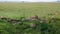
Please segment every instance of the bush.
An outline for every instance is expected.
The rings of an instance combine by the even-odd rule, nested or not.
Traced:
[[[60,20],[57,19],[57,18],[55,18],[55,21],[52,21],[52,20],[49,21],[49,20],[45,21],[43,19],[44,23],[42,23],[40,22],[41,20],[31,20],[31,21],[23,21],[23,23],[22,24],[16,24],[16,25],[10,24],[11,23],[5,22],[0,20],[0,34],[60,34]],[[56,21],[56,22],[55,22]],[[31,27],[32,26],[32,27]]]

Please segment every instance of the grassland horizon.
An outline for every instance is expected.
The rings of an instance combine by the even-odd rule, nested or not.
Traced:
[[[0,3],[0,16],[4,16],[12,18],[19,17],[24,17],[22,16],[26,17],[29,17],[34,15],[38,15],[39,17],[46,16],[48,15],[46,14],[53,13],[56,11],[58,11],[59,14],[57,15],[59,18],[60,12],[60,3]]]
[[[60,34],[60,3],[0,3],[0,34]],[[33,16],[35,17],[30,17]],[[28,18],[27,19],[27,17],[28,17]],[[47,17],[49,18],[46,18]],[[57,18],[56,19],[56,17],[57,17]],[[15,19],[16,18],[18,19]]]

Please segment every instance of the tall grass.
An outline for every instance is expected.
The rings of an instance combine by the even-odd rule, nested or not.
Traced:
[[[15,18],[20,19],[21,17],[25,17],[26,18],[31,16],[38,15],[39,17],[39,18],[43,17],[48,20],[45,22],[44,21],[45,25],[47,25],[49,31],[45,31],[44,33],[49,34],[54,34],[52,33],[56,34],[60,34],[60,19],[59,21],[60,15],[60,4],[58,3],[0,3],[0,16],[4,16],[8,18]],[[5,22],[0,20],[0,34],[40,34],[44,32],[42,31],[41,30],[41,25],[40,20],[24,21],[22,24],[19,24],[13,25],[8,22]],[[57,10],[58,12],[58,14],[56,16],[55,13]],[[54,17],[55,19],[49,20]],[[52,18],[52,16],[53,16],[53,17]],[[57,18],[58,19],[56,19],[56,18]],[[43,24],[42,23],[42,25],[43,25]],[[43,28],[43,27],[42,26],[42,28]]]
[[[55,13],[53,12],[58,11],[59,13],[57,16],[59,17],[60,13],[60,5],[59,3],[0,3],[0,16],[4,16],[12,18],[18,17],[22,17],[20,16],[24,17],[22,16],[29,17],[34,15],[38,15],[40,17],[47,15],[49,13]]]

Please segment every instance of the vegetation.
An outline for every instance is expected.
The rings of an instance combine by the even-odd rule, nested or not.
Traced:
[[[60,34],[60,11],[59,13],[60,9],[59,11],[60,7],[60,4],[58,3],[41,3],[43,4],[39,3],[0,3],[0,34]],[[34,15],[35,15],[35,16],[34,17]],[[31,18],[31,16],[32,16],[32,17]],[[36,16],[37,16],[37,17],[36,18]],[[30,17],[30,18],[29,19],[29,17]],[[13,22],[14,22],[14,23],[13,24]]]

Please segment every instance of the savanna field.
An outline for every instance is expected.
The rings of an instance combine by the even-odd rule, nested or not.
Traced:
[[[0,34],[60,34],[60,3],[0,3]],[[32,19],[30,20],[30,16]],[[42,24],[43,22],[44,24]],[[37,15],[35,16],[35,15]],[[52,16],[54,16],[52,17]],[[57,14],[56,14],[57,13]],[[32,17],[31,17],[32,16]],[[34,17],[33,16],[34,16]],[[37,16],[37,17],[36,17]],[[32,18],[33,17],[33,18]],[[29,18],[29,19],[28,19]],[[26,19],[27,19],[27,20]]]

